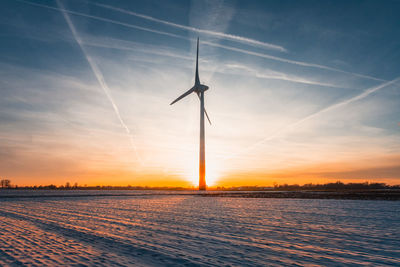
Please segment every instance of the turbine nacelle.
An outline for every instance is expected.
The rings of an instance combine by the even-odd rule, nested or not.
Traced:
[[[197,84],[199,85],[195,85],[194,87],[195,89],[193,90],[197,93],[199,93],[207,91],[209,88],[208,86],[201,84]]]

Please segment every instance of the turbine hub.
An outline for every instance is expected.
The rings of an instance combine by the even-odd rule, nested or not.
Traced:
[[[209,89],[209,87],[205,85],[201,84],[198,84],[196,87],[196,92],[199,93],[203,92]]]

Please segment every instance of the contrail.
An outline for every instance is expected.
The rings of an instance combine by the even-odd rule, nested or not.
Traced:
[[[194,32],[206,34],[226,39],[263,47],[270,49],[277,50],[283,52],[288,51],[283,47],[271,44],[248,38],[220,32],[211,31],[174,23],[131,11],[129,11],[119,8],[104,4],[94,3],[94,5],[134,16],[166,25]],[[223,48],[234,51],[248,54],[258,56],[283,62],[288,63],[309,67],[313,67],[350,74],[360,77],[365,78],[371,79],[379,81],[385,81],[385,80],[365,75],[349,72],[334,68],[317,64],[308,63],[304,62],[291,60],[273,56],[260,53],[253,52],[246,50],[232,47],[203,41],[202,44],[207,44],[211,46]]]
[[[152,21],[177,28],[186,30],[198,33],[201,33],[221,38],[233,41],[249,44],[254,46],[258,46],[266,48],[283,52],[288,51],[284,47],[268,43],[245,37],[208,30],[197,28],[175,23],[168,21],[159,19],[146,15],[111,6],[105,4],[93,3],[94,5],[126,14],[138,17],[143,19]]]
[[[350,72],[339,69],[317,64],[300,61],[292,60],[261,53],[251,51],[247,50],[224,45],[207,42],[203,41],[202,44],[204,44],[228,50],[246,54],[281,62],[307,67],[322,69],[351,75],[362,78],[373,80],[386,82],[386,80],[366,75]],[[56,10],[71,14],[105,22],[136,29],[154,33],[172,37],[180,39],[193,41],[196,39],[189,38],[179,35],[162,31],[152,29],[131,24],[100,17],[87,14],[50,6],[31,2],[22,0],[16,0],[16,1],[31,5],[32,5],[49,9]]]
[[[122,22],[101,17],[87,14],[85,13],[78,12],[65,9],[62,5],[59,5],[60,8],[55,7],[31,2],[22,0],[16,0],[16,1],[31,5],[49,9],[60,11],[64,14],[66,13],[84,17],[96,20],[114,24],[130,28],[132,28],[145,31],[154,33],[164,35],[181,39],[187,40],[188,38],[175,34],[156,30],[145,27],[143,27]]]
[[[276,131],[276,132],[269,136],[256,143],[241,151],[232,155],[222,158],[226,160],[236,157],[241,154],[245,153],[252,150],[265,142],[273,139],[279,135],[283,134],[288,131],[304,122],[309,120],[321,114],[351,103],[360,100],[381,89],[400,81],[400,77],[397,77],[396,79],[386,82],[374,87],[369,88],[360,94],[331,105],[318,111],[303,118]]]
[[[382,79],[366,75],[350,72],[339,69],[317,64],[300,61],[292,60],[261,53],[251,51],[224,45],[203,41],[202,44],[204,44],[229,50],[246,54],[264,58],[268,59],[282,62],[307,67],[317,68],[322,69],[348,74],[359,77],[378,81],[387,81]]]
[[[228,70],[233,69],[242,70],[237,74],[241,75],[246,75],[246,72],[250,73],[254,77],[265,79],[271,79],[287,81],[297,83],[322,86],[329,87],[339,88],[343,88],[343,86],[339,86],[334,84],[320,82],[307,79],[299,76],[295,76],[281,72],[272,71],[263,73],[262,71],[237,63],[238,64],[225,64]],[[219,67],[219,71],[218,69],[217,72],[222,73],[226,73],[230,74],[232,72],[227,71],[223,68]],[[236,74],[234,71],[233,74]]]
[[[245,70],[253,76],[258,78],[265,79],[272,79],[292,82],[297,83],[315,85],[327,87],[343,88],[344,87],[333,84],[309,80],[308,79],[296,76],[292,76],[288,74],[280,72],[272,72],[269,74],[265,74],[240,64],[226,64],[225,67],[219,66],[216,67],[216,72],[226,74],[236,74],[225,70],[228,69],[240,69]],[[172,53],[166,50],[156,50],[152,48],[140,48],[136,47],[134,48],[131,46],[137,46],[137,43],[133,42],[129,42],[118,39],[111,38],[107,38],[107,43],[96,41],[86,40],[82,41],[85,46],[89,46],[106,48],[122,50],[135,51],[139,51],[145,53],[156,55],[183,59],[192,61],[193,58],[176,53]],[[125,45],[120,45],[121,41],[125,42]]]
[[[104,77],[97,65],[87,52],[85,47],[72,22],[68,14],[64,11],[63,6],[59,0],[57,0],[58,7],[61,7],[61,11],[74,37],[76,41],[80,47],[94,74],[96,78],[107,97],[110,102],[119,121],[121,125],[125,130],[130,140],[130,142],[135,153],[137,159],[141,165],[144,165],[137,151],[137,148],[132,134],[129,128],[125,123],[121,116],[118,108],[110,93],[110,89],[105,81]]]

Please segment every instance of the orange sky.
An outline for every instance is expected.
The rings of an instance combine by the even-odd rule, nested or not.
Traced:
[[[187,171],[174,172],[172,168],[153,168],[154,172],[148,167],[139,166],[135,169],[127,163],[115,163],[112,158],[94,160],[89,158],[76,161],[59,157],[53,156],[40,160],[36,157],[32,158],[24,156],[20,162],[10,160],[2,163],[3,170],[7,175],[1,176],[12,180],[13,184],[24,185],[40,185],[51,184],[62,185],[66,182],[91,185],[144,186],[173,186],[188,187],[197,186],[198,178],[196,164],[182,163],[193,167]],[[268,166],[263,169],[251,170],[239,170],[244,167],[236,168],[230,167],[228,161],[222,164],[222,168],[214,167],[212,162],[208,162],[210,166],[207,171],[207,182],[209,186],[243,186],[247,185],[270,186],[276,183],[281,184],[285,183],[294,184],[335,182],[339,180],[343,182],[384,182],[390,184],[399,184],[399,165],[400,155],[395,156],[365,159],[364,161],[319,163],[289,167],[285,168],[281,166]],[[14,167],[11,169],[3,168],[5,163]]]

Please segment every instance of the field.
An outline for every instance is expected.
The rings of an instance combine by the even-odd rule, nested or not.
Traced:
[[[225,197],[205,197],[179,192],[139,192],[135,195],[126,195],[121,191],[119,196],[96,195],[99,191],[87,192],[87,196],[70,196],[79,192],[65,192],[58,196],[48,197],[51,193],[45,191],[37,193],[35,198],[9,198],[2,192],[4,198],[0,198],[0,266],[37,265],[124,266],[128,265],[143,266],[175,266],[198,265],[231,266],[259,266],[306,265],[327,266],[350,265],[400,265],[400,201],[391,201],[312,199],[239,198]]]

